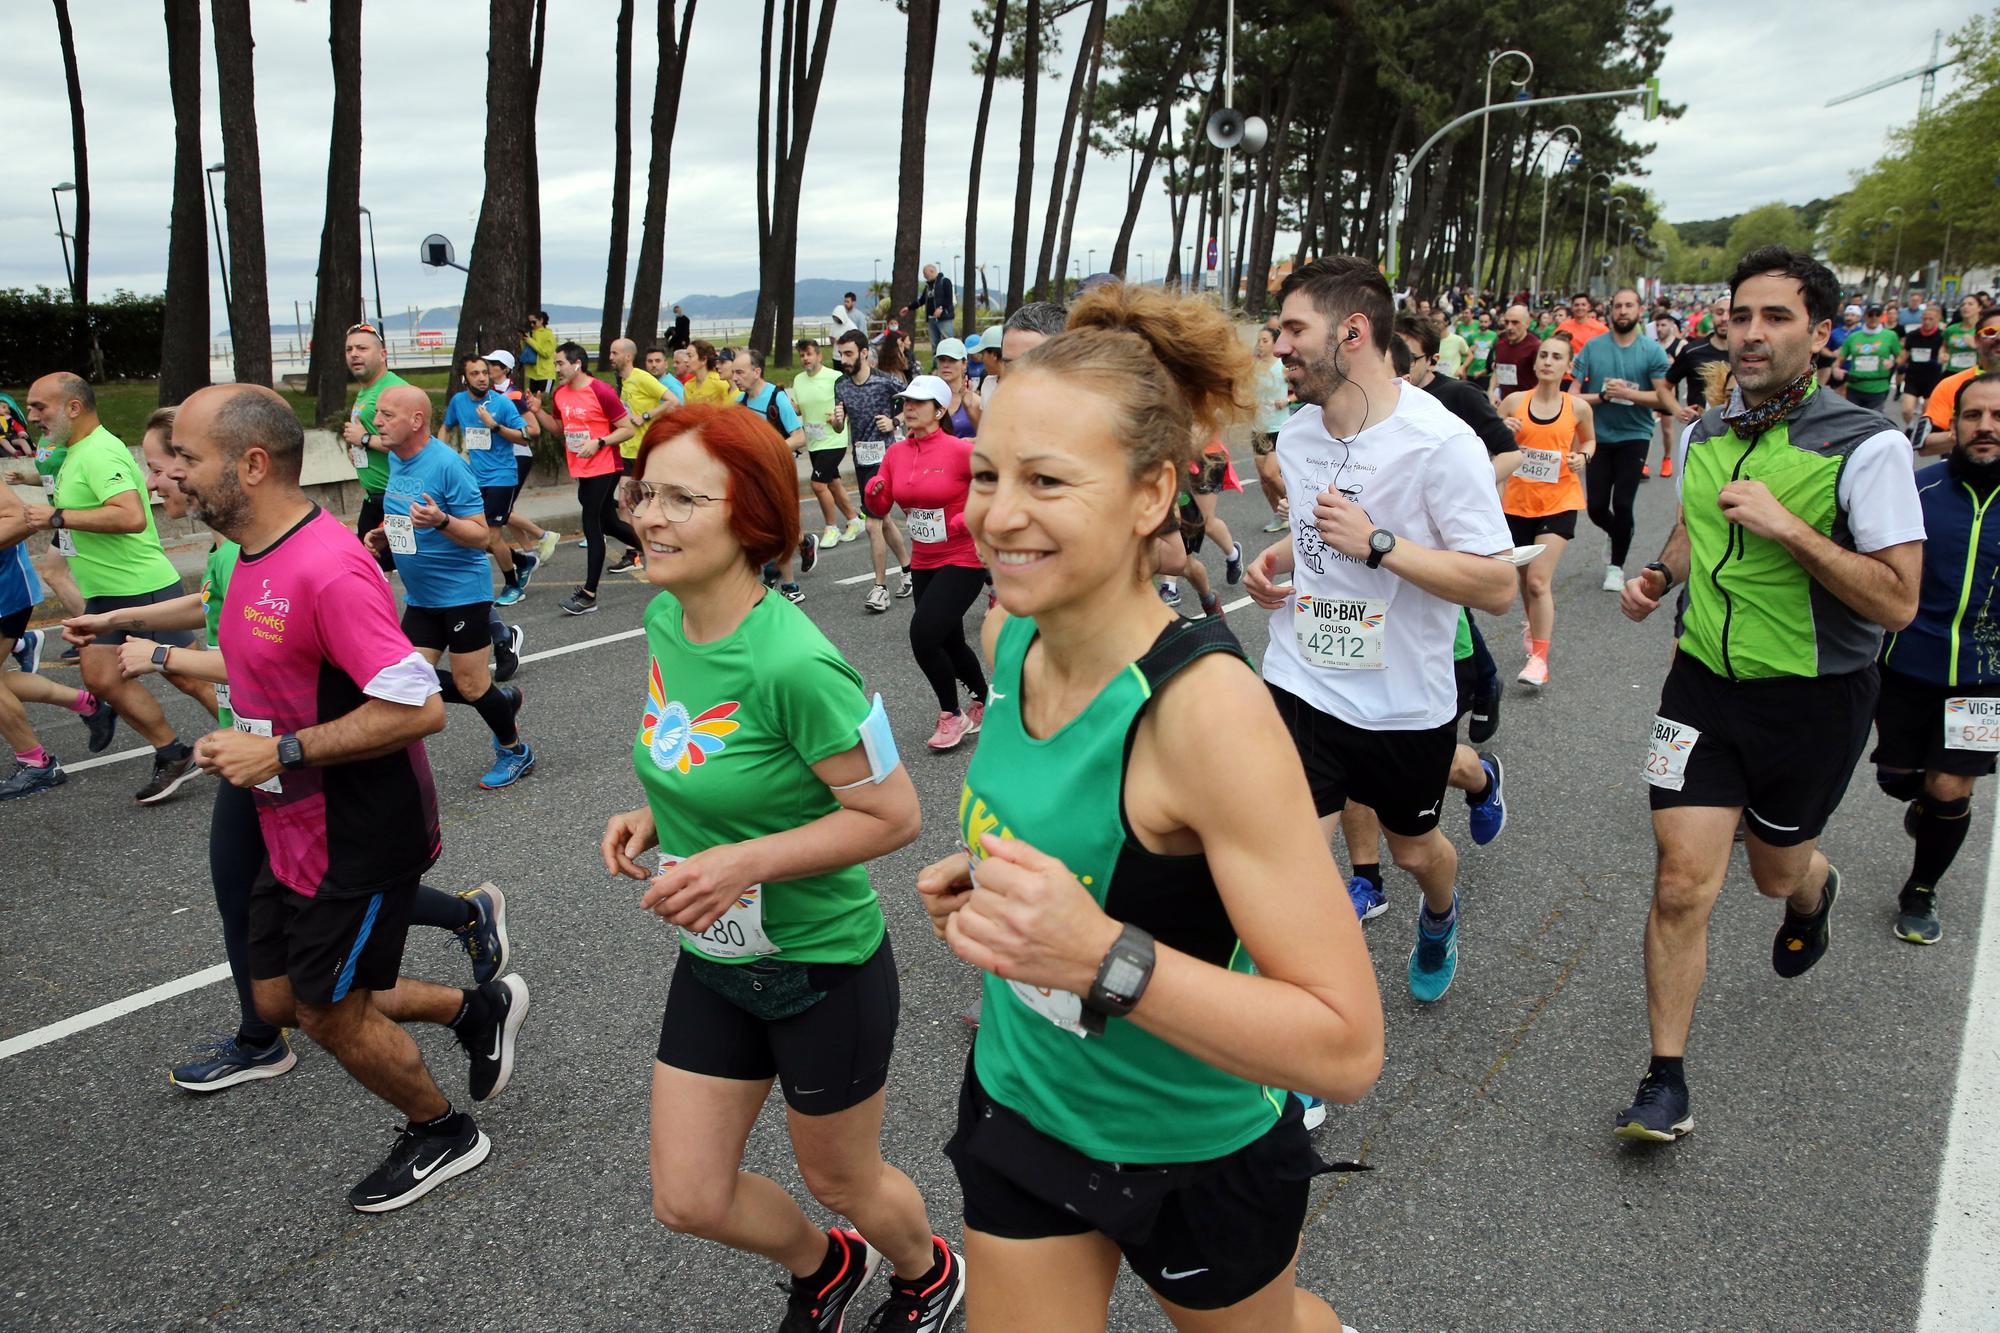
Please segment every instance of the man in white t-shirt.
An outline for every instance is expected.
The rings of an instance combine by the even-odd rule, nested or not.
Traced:
[[[1408,972],[1411,994],[1423,1003],[1441,998],[1455,974],[1457,936],[1456,851],[1437,827],[1456,749],[1457,688],[1453,645],[1462,605],[1501,614],[1512,602],[1517,581],[1512,566],[1491,557],[1513,546],[1479,437],[1431,396],[1399,382],[1388,359],[1394,311],[1388,286],[1372,261],[1345,255],[1314,261],[1286,278],[1275,350],[1302,405],[1278,434],[1277,455],[1293,521],[1289,539],[1262,552],[1247,568],[1246,585],[1254,600],[1273,613],[1262,673],[1301,753],[1324,825],[1352,798],[1376,810],[1396,863],[1416,878],[1425,895]]]

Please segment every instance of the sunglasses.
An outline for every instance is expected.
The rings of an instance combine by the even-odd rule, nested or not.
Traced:
[[[350,326],[346,331],[345,336],[351,336],[357,333],[364,333],[376,337],[378,341],[386,345],[386,341],[381,333],[373,324],[363,322]]]
[[[2000,337],[2000,323],[1985,324],[1977,329],[1977,337],[1988,338]]]

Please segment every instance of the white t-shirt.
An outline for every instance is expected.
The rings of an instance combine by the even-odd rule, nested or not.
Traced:
[[[852,312],[843,303],[835,307],[831,314],[831,332],[833,337],[837,338],[846,331],[859,328],[860,324],[855,317],[861,309],[857,306]]]
[[[1846,514],[1856,551],[1864,554],[1926,538],[1921,501],[1915,486],[1909,438],[1894,428],[1886,428],[1859,444],[1840,470],[1835,497]],[[1680,490],[1689,438],[1696,422],[1682,431],[1675,446],[1677,497]]]
[[[1326,547],[1311,519],[1317,495],[1337,488],[1365,509],[1375,524],[1405,540],[1436,549],[1494,555],[1514,545],[1498,497],[1487,452],[1477,436],[1432,395],[1398,382],[1394,413],[1347,444],[1328,435],[1319,406],[1302,406],[1279,432],[1276,452],[1290,504],[1294,550],[1293,585],[1297,596],[1367,603],[1381,614],[1381,669],[1340,670],[1308,664],[1299,644],[1296,597],[1273,614],[1262,673],[1266,679],[1349,725],[1382,730],[1426,730],[1450,723],[1458,711],[1452,648],[1461,607],[1408,584],[1384,567],[1375,569]]]

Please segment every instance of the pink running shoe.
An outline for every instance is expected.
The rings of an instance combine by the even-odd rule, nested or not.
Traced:
[[[932,750],[947,751],[956,748],[968,732],[969,720],[963,713],[941,712],[936,730],[927,743]]]
[[[1517,678],[1520,683],[1538,689],[1546,685],[1549,679],[1549,669],[1546,657],[1530,655]]]
[[[967,703],[964,710],[964,716],[968,722],[964,734],[969,735],[977,733],[981,730],[983,724],[984,702],[977,700],[972,700]]]

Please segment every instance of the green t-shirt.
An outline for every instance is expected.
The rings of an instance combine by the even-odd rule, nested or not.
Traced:
[[[1437,370],[1453,378],[1462,378],[1466,364],[1470,360],[1471,351],[1467,341],[1455,332],[1448,332],[1440,338]]]
[[[1469,614],[1462,609],[1455,631],[1453,658],[1455,662],[1465,660],[1473,655],[1473,645]]]
[[[1968,369],[1977,364],[1977,351],[1973,326],[1960,322],[1953,322],[1945,328],[1946,359],[1945,369],[1947,373]]]
[[[775,593],[767,594],[732,634],[716,642],[690,643],[682,631],[682,606],[671,593],[661,592],[649,604],[644,621],[650,657],[643,716],[633,746],[633,762],[656,823],[661,854],[684,859],[707,849],[798,828],[839,810],[838,801],[810,767],[859,744],[859,726],[870,710],[860,677],[802,611]],[[772,956],[798,962],[859,963],[871,957],[885,936],[885,921],[864,865],[746,890],[739,900],[699,941],[683,933],[683,944],[705,958],[732,964]]]
[[[376,433],[375,408],[380,395],[386,388],[407,383],[392,371],[385,371],[381,378],[360,390],[350,416],[371,434]],[[384,450],[370,448],[364,465],[357,467],[358,480],[367,494],[378,497],[386,490],[388,479],[388,455]]]
[[[835,433],[826,426],[835,405],[835,387],[842,377],[839,371],[823,364],[817,374],[797,373],[791,384],[791,395],[805,429],[808,446],[811,450],[843,450],[848,446],[849,438],[845,429]]]
[[[1858,329],[1842,344],[1841,354],[1847,369],[1849,387],[1869,393],[1886,391],[1896,369],[1896,359],[1902,350],[1900,335],[1886,324],[1876,330]]]
[[[86,598],[143,595],[179,585],[179,574],[164,554],[138,466],[128,448],[101,425],[86,436],[71,443],[61,462],[51,503],[64,511],[98,509],[120,493],[137,492],[146,524],[139,533],[100,533],[65,530],[57,536],[69,539],[64,548],[79,589]]]
[[[1474,376],[1482,375],[1487,369],[1497,337],[1495,331],[1485,330],[1478,333],[1469,340],[1472,353],[1470,373]]]
[[[226,539],[217,542],[208,555],[200,592],[206,624],[207,646],[211,649],[219,649],[219,623],[230,580],[240,555],[240,545]],[[234,728],[234,716],[230,706],[229,686],[220,684],[216,689],[219,725],[224,729]]]

